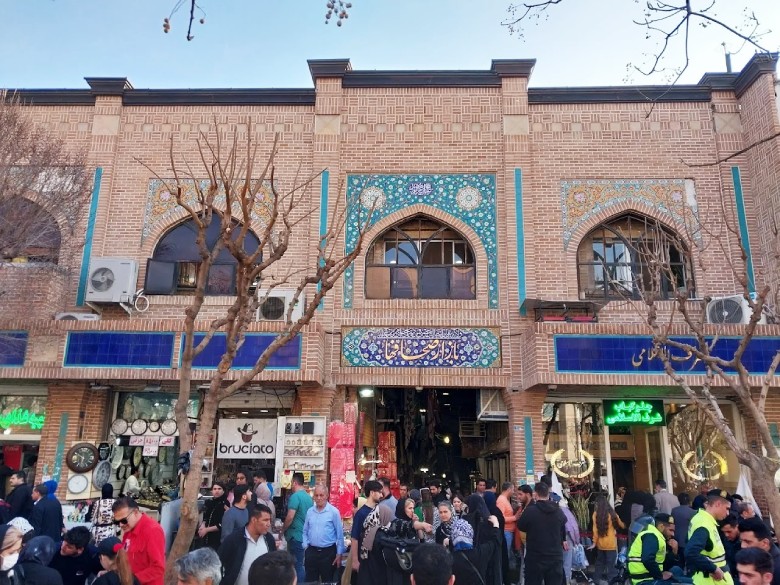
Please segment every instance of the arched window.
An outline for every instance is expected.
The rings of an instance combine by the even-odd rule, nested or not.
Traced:
[[[425,216],[420,215],[402,222],[390,228],[377,238],[368,249],[366,260],[365,293],[367,299],[387,299],[394,298],[415,299],[476,299],[476,270],[473,250],[464,237],[450,227]]]
[[[162,236],[156,247],[152,258],[148,260],[144,291],[149,294],[172,294],[194,292],[197,284],[197,274],[201,260],[197,243],[198,228],[194,220],[190,219],[172,228]],[[236,271],[237,260],[224,246],[218,254],[210,270],[206,290],[206,295],[235,295]],[[210,223],[206,229],[206,244],[210,250],[219,241],[221,226],[221,217],[215,212]],[[251,255],[258,249],[259,239],[249,230],[244,241],[244,250]],[[238,222],[234,221],[233,240],[237,238],[240,231]]]
[[[676,291],[688,289],[693,295],[693,273],[690,255],[677,235],[653,219],[632,213],[616,217],[592,230],[580,243],[577,255],[580,297],[584,299],[605,299],[638,298],[649,295],[654,298],[667,299],[672,297]]]
[[[52,214],[40,205],[30,200],[22,199],[5,199],[0,202],[0,260],[12,260],[16,258],[21,258],[30,262],[41,262],[57,264],[61,245],[61,233],[60,228]]]

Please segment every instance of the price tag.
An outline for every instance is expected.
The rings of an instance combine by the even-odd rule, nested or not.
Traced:
[[[132,446],[143,446],[144,444],[144,436],[137,435],[135,436],[130,436],[129,441],[129,445]]]
[[[174,445],[175,437],[173,436],[163,436],[159,437],[159,446],[162,447],[173,447]]]

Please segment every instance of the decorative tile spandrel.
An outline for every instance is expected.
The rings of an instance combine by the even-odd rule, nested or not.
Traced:
[[[432,175],[348,175],[346,197],[350,209],[346,229],[346,250],[351,251],[354,247],[362,227],[367,228],[390,215],[416,204],[428,205],[464,222],[477,234],[487,256],[488,308],[498,309],[497,235],[496,226],[496,180],[493,174],[436,174]],[[353,308],[354,284],[354,266],[349,266],[344,274],[344,290],[343,307]]]

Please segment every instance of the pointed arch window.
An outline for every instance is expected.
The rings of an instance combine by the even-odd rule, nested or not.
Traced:
[[[476,268],[474,252],[465,237],[449,226],[423,215],[419,215],[391,227],[376,239],[369,248],[366,259],[365,296],[369,299],[476,299]]]
[[[632,213],[619,216],[599,225],[582,240],[578,248],[577,256],[580,298],[609,300],[625,298],[635,299],[649,295],[657,299],[670,299],[678,290],[689,290],[691,297],[694,293],[693,273],[690,254],[679,236],[652,218]]]
[[[192,293],[196,290],[197,276],[201,261],[197,240],[198,228],[194,220],[189,219],[171,228],[161,237],[154,251],[152,258],[148,260],[144,290],[149,294],[183,294]],[[237,260],[228,250],[222,247],[210,269],[206,289],[206,295],[236,295],[236,272]],[[221,218],[216,212],[206,230],[206,245],[211,250],[220,238]],[[244,238],[244,249],[248,254],[252,254],[259,248],[259,240],[253,232],[249,231]],[[238,237],[240,230],[233,228],[234,240]],[[234,221],[234,226],[240,226],[238,222]]]

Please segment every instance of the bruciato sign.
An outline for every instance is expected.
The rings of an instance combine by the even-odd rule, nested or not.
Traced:
[[[221,459],[276,459],[277,419],[221,419],[219,422],[216,449],[216,458]]]

